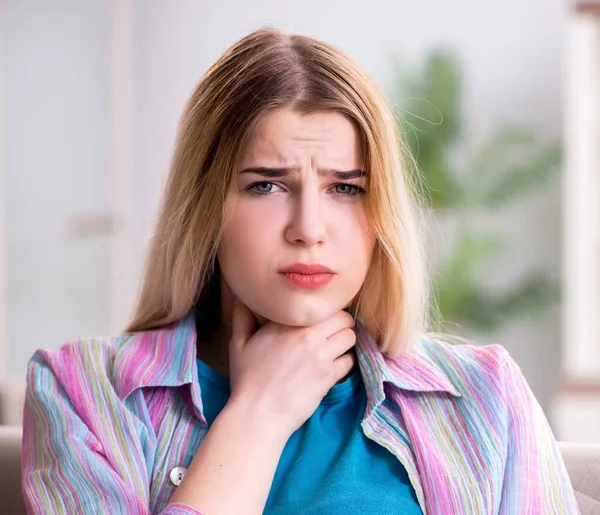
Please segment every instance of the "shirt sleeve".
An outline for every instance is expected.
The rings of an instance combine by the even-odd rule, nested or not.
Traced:
[[[127,481],[114,470],[104,455],[97,440],[76,411],[64,388],[42,354],[38,351],[28,363],[26,393],[24,409],[22,452],[22,489],[27,511],[30,515],[41,514],[48,515],[74,513],[86,513],[118,515],[152,515],[150,510],[139,491],[132,486],[132,481]],[[158,515],[202,515],[195,509],[180,503],[173,503],[165,507]],[[132,471],[140,475],[143,471]]]
[[[544,413],[527,383],[518,365],[507,353],[501,367],[504,378],[508,422],[507,451],[499,515],[536,514],[578,515],[579,511],[572,486],[558,446]]]

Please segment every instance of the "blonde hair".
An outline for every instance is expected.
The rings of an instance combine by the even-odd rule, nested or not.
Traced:
[[[333,46],[312,38],[265,28],[251,33],[230,47],[208,70],[191,95],[181,117],[173,157],[155,233],[152,239],[139,298],[126,332],[142,331],[172,323],[188,314],[210,286],[216,287],[219,271],[216,255],[228,217],[226,201],[234,183],[237,165],[249,136],[259,119],[272,110],[283,107],[292,108],[300,112],[333,111],[345,114],[354,122],[361,136],[367,175],[366,209],[376,240],[371,266],[364,283],[351,305],[384,354],[393,359],[426,331],[428,306],[428,277],[418,229],[418,198],[408,168],[410,160],[406,145],[400,137],[393,111],[376,85],[354,62]]]

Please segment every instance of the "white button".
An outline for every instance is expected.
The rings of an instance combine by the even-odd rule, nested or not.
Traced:
[[[171,470],[170,475],[170,479],[172,483],[176,486],[180,485],[187,471],[188,470],[182,467],[176,467]]]

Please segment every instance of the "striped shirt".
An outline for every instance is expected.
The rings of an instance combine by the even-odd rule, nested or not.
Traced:
[[[167,504],[176,487],[170,476],[175,467],[188,467],[208,430],[203,412],[196,360],[196,329],[192,314],[177,323],[160,329],[108,338],[86,338],[67,343],[55,350],[37,350],[29,362],[23,426],[22,479],[24,497],[29,514],[62,514],[66,513],[196,515],[200,512],[182,504]],[[367,395],[366,411],[360,425],[365,435],[394,454],[406,469],[424,515],[478,515],[491,514],[538,515],[579,513],[570,481],[549,424],[516,363],[501,346],[452,345],[432,338],[421,338],[408,352],[393,360],[382,355],[363,325],[358,322],[356,352]]]

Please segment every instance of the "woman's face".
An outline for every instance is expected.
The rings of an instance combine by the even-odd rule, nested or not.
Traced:
[[[342,114],[331,112],[304,114],[288,109],[277,109],[263,118],[252,134],[237,171],[237,188],[229,200],[232,213],[218,256],[223,279],[231,290],[257,317],[261,324],[268,320],[287,325],[302,326],[315,325],[349,305],[362,286],[368,270],[375,242],[366,217],[365,198],[366,179],[357,173],[363,170],[359,135],[353,123]],[[280,273],[282,269],[296,263],[324,265],[335,273],[329,282],[319,287],[301,287],[288,280],[294,277]],[[335,177],[334,172],[356,172],[345,177]],[[224,292],[224,304],[228,301]]]

